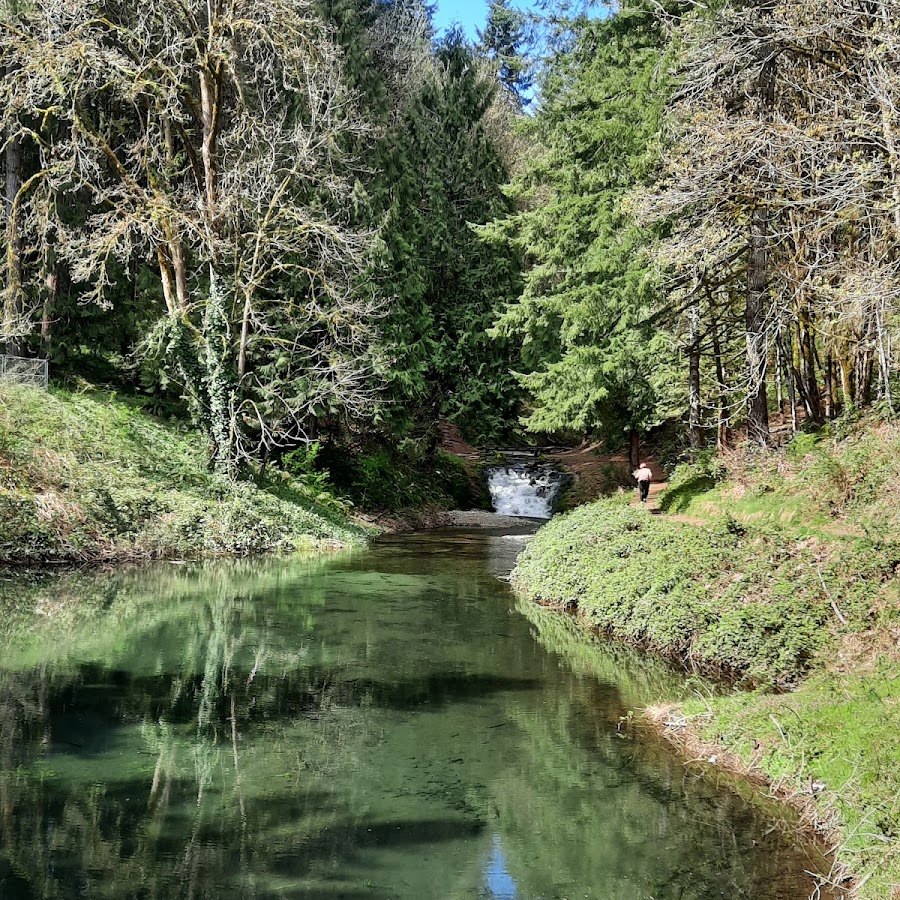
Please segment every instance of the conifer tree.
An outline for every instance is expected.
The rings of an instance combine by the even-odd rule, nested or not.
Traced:
[[[548,59],[541,85],[541,107],[528,128],[539,151],[512,189],[521,210],[494,225],[493,234],[507,238],[524,253],[527,270],[524,292],[499,320],[497,332],[523,341],[523,361],[530,371],[521,378],[533,403],[526,427],[539,432],[590,431],[617,443],[627,438],[634,456],[640,433],[678,411],[683,399],[681,361],[673,336],[651,322],[661,300],[642,253],[652,235],[635,225],[622,203],[633,188],[651,178],[656,164],[660,118],[667,94],[663,57],[667,41],[651,3],[629,2],[620,14],[605,20],[581,18],[564,24],[571,37]]]
[[[479,34],[479,49],[496,67],[499,80],[505,90],[523,106],[527,106],[530,101],[529,95],[533,82],[526,53],[530,42],[526,17],[523,12],[514,8],[509,0],[491,0],[485,27]]]
[[[368,116],[377,124],[379,139],[365,147],[370,170],[364,181],[364,221],[380,224],[380,253],[366,280],[384,300],[388,312],[382,326],[387,388],[378,413],[384,428],[396,438],[411,433],[436,439],[438,421],[445,417],[460,425],[470,437],[498,439],[516,418],[521,391],[511,372],[514,349],[506,342],[492,340],[486,333],[501,309],[518,292],[519,260],[509,248],[485,243],[472,229],[510,208],[501,188],[509,173],[485,122],[500,101],[498,85],[461,34],[454,31],[435,43],[428,7],[414,0],[382,4],[374,9],[355,0],[328,0],[328,18],[336,23],[345,54],[346,79],[361,89]]]

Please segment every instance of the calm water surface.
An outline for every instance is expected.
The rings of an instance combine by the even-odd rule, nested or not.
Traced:
[[[756,810],[724,788],[687,772],[657,742],[620,722],[632,706],[682,694],[686,687],[660,665],[602,645],[587,648],[573,640],[564,619],[521,606],[496,575],[509,571],[523,535],[451,531],[384,540],[369,550],[326,560],[165,566],[128,574],[58,578],[49,583],[2,583],[0,594],[0,897],[6,900],[41,898],[410,898],[673,900],[805,898],[813,883],[803,870],[817,865]]]

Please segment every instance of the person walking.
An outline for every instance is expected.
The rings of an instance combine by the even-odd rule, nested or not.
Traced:
[[[639,489],[640,502],[643,503],[647,500],[652,479],[652,473],[646,462],[642,462],[639,466],[633,473],[633,477],[637,480]]]

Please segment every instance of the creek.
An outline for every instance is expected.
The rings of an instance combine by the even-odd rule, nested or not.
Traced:
[[[709,776],[690,772],[653,736],[633,724],[627,712],[643,703],[682,696],[692,685],[656,661],[607,644],[586,645],[572,637],[566,620],[517,601],[504,580],[528,535],[525,529],[447,530],[378,540],[371,548],[323,559],[220,562],[0,583],[0,897],[9,900],[72,898],[229,900],[233,898],[402,898],[406,900],[533,900],[597,898],[608,900],[802,900],[822,859],[774,826],[767,814]]]

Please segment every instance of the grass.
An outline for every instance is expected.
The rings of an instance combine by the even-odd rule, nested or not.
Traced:
[[[800,433],[783,451],[762,453],[743,450],[731,452],[721,459],[705,456],[698,463],[677,468],[661,503],[662,510],[707,519],[727,515],[745,523],[773,523],[801,534],[813,534],[828,538],[850,535],[867,538],[875,546],[898,539],[900,526],[900,424],[888,422],[863,422],[847,432],[837,425],[817,433]]]
[[[834,825],[840,835],[835,861],[855,875],[854,893],[862,900],[896,900],[900,895],[900,588],[900,425],[869,422],[847,429],[800,436],[781,452],[734,452],[722,459],[706,457],[676,470],[655,516],[619,497],[585,506],[545,526],[520,558],[515,578],[526,595],[544,605],[573,610],[593,631],[662,653],[696,669],[731,676],[735,689],[697,699],[659,696],[646,705],[681,699],[675,713],[700,740],[737,756],[746,770],[761,771],[786,794],[815,802],[819,820]]]
[[[886,618],[896,618],[896,611],[873,601],[873,593],[887,592],[899,557],[871,553],[859,542],[844,540],[839,549],[810,538],[798,538],[775,526],[748,526],[724,517],[702,528],[630,506],[627,497],[617,497],[582,507],[545,525],[520,558],[514,577],[530,597],[543,605],[576,609],[581,619],[598,631],[672,657],[698,670],[726,675],[746,685],[793,686],[806,674],[843,628],[855,634],[883,625]]]
[[[172,558],[293,552],[329,541],[352,543],[363,540],[362,530],[348,522],[342,503],[297,479],[274,475],[262,484],[226,481],[209,472],[207,450],[201,434],[181,423],[163,421],[144,412],[136,401],[103,392],[42,391],[10,384],[0,385],[0,564],[35,564],[60,561]]]
[[[682,704],[682,710],[704,741],[711,741],[738,755],[747,767],[763,770],[771,781],[780,782],[783,790],[816,800],[820,821],[836,823],[842,836],[836,858],[857,878],[857,896],[868,898],[892,898],[900,887],[900,669],[883,659],[874,671],[851,675],[819,672],[809,678],[797,691],[785,694],[737,693],[711,699],[707,704],[696,699]]]

